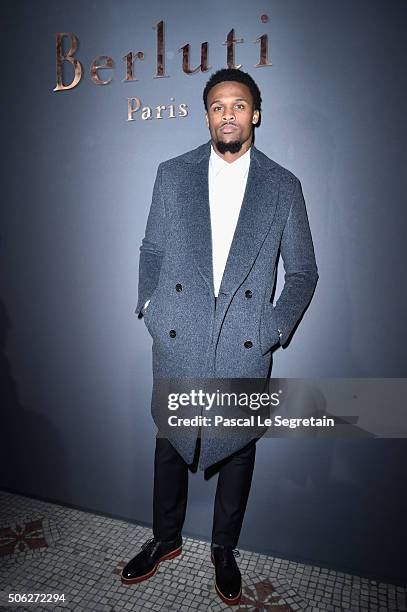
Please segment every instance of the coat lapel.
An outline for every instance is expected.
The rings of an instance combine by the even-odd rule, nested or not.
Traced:
[[[219,292],[231,296],[249,272],[255,260],[272,222],[276,209],[278,198],[279,182],[270,177],[272,167],[276,164],[263,155],[261,156],[270,163],[262,163],[259,150],[252,146],[251,151],[251,159],[244,197],[225,268]],[[189,173],[186,198],[188,202],[186,217],[188,228],[188,237],[191,243],[197,267],[205,280],[212,295],[214,295],[213,276],[213,256],[208,181],[208,169],[211,146],[209,142],[200,147],[200,156],[194,160],[194,170]]]
[[[206,149],[203,156],[197,163],[193,165],[193,171],[188,174],[188,182],[185,186],[188,205],[185,212],[188,230],[188,239],[191,244],[196,264],[200,272],[207,284],[211,294],[214,296],[212,252],[212,241],[209,199],[208,176],[208,170],[210,151],[210,143],[207,143]]]
[[[252,146],[251,159],[245,192],[222,280],[219,292],[232,295],[249,272],[256,258],[269,229],[275,214],[278,197],[279,183],[270,178],[270,167],[264,167],[259,163],[256,149]]]

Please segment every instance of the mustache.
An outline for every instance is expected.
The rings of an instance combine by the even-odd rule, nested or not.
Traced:
[[[227,125],[232,125],[230,126],[238,127],[237,124],[236,124],[232,122],[226,122],[222,124],[221,124],[220,128],[222,128]]]

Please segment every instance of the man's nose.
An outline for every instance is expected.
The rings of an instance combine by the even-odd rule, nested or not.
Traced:
[[[234,110],[232,109],[225,109],[223,119],[223,121],[233,121],[235,118]]]

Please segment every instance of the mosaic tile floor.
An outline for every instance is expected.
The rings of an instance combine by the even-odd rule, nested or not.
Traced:
[[[385,584],[351,575],[241,550],[237,560],[243,576],[243,595],[240,605],[231,607],[224,605],[215,593],[213,585],[214,570],[210,560],[209,543],[185,537],[182,555],[160,565],[154,577],[137,585],[125,586],[120,581],[121,568],[137,553],[142,543],[152,535],[148,528],[0,491],[0,610],[27,611],[45,610],[50,611],[60,610],[92,612],[121,612],[159,610],[170,612],[238,610],[263,612],[315,611],[372,610],[380,612],[406,610],[406,588]],[[8,603],[9,594],[24,594],[47,593],[66,597],[47,603]]]

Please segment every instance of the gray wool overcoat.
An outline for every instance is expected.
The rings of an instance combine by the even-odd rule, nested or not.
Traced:
[[[145,234],[140,249],[138,299],[136,313],[144,319],[153,340],[153,379],[240,378],[263,378],[269,376],[272,349],[277,344],[285,344],[310,301],[318,279],[318,273],[304,199],[298,178],[252,145],[246,189],[215,307],[213,279],[208,173],[211,145],[210,141],[193,150],[162,163],[158,167]],[[202,427],[199,467],[204,469],[228,456],[248,443],[254,436],[247,433],[228,439],[211,438]],[[198,428],[191,428],[184,438],[166,436],[188,464],[193,461]],[[275,305],[271,301],[275,280],[279,252],[282,257],[285,273],[285,285]],[[155,405],[153,392],[152,415],[157,424],[157,411],[162,408]]]

